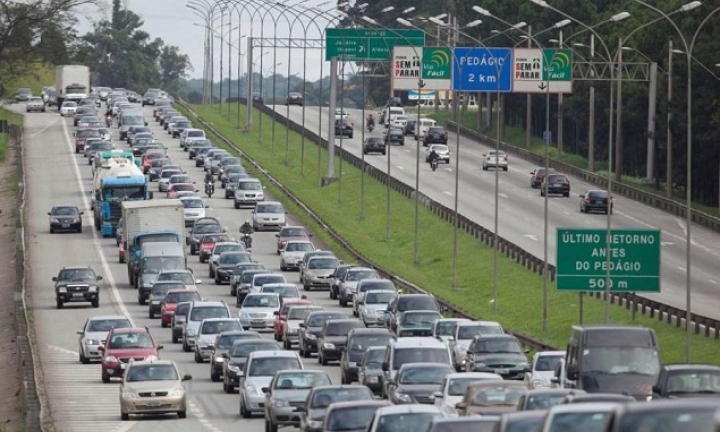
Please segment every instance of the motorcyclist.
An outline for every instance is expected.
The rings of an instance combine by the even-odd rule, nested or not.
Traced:
[[[214,177],[211,171],[207,171],[205,175],[205,183],[214,183]]]
[[[109,126],[112,124],[112,115],[110,114],[106,114],[106,119],[105,117],[106,123],[106,125]]]
[[[429,156],[429,161],[431,165],[434,163],[438,163],[439,159],[439,155],[438,154],[435,150],[434,148],[431,148]]]
[[[375,122],[374,117],[372,113],[371,113],[367,115],[366,121],[367,127],[370,128],[374,127]]]
[[[246,234],[253,234],[254,230],[252,225],[250,221],[246,220],[239,230],[241,234],[245,235]]]

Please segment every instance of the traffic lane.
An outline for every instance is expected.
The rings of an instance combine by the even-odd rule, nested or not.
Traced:
[[[539,190],[529,188],[529,173],[535,166],[522,160],[512,158],[509,171],[500,173],[500,207],[503,217],[498,223],[500,235],[538,257],[544,257],[542,216],[544,212],[544,199],[539,196]],[[461,191],[472,191],[473,200],[461,199],[458,207],[461,214],[477,220],[487,228],[492,230],[494,223],[494,187],[495,171],[482,172],[482,153],[488,149],[461,136],[460,140],[463,165],[468,161],[472,169],[461,169]],[[662,257],[663,294],[650,297],[681,308],[685,306],[684,296],[685,286],[685,247],[683,237],[677,235],[678,221],[663,212],[653,211],[664,221],[663,238],[664,243]],[[548,228],[550,232],[548,246],[549,262],[555,263],[555,227],[577,226],[580,219],[585,228],[605,229],[607,222],[603,216],[590,214],[578,219],[579,205],[577,194],[592,187],[582,182],[571,180],[573,192],[569,199],[550,198]],[[695,271],[692,276],[698,303],[693,305],[698,312],[708,316],[716,315],[715,300],[716,286],[712,270],[714,266],[714,250],[706,245],[697,244],[702,254],[693,264]],[[392,175],[410,185],[415,185],[416,152],[412,148],[392,147]],[[638,211],[655,210],[629,199],[616,196],[616,210],[612,218],[612,228],[656,228],[650,224],[629,214],[625,208],[641,207]],[[446,182],[428,181],[421,176],[421,192],[451,208],[453,207],[454,175],[449,175]],[[342,147],[359,156],[362,149],[362,134],[356,121],[356,138],[342,140]],[[313,131],[317,126],[317,107],[306,112],[306,122]],[[386,173],[386,159],[366,157],[366,161]],[[449,145],[454,156],[457,156],[456,135],[451,134]],[[329,117],[325,108],[322,119],[324,135]],[[352,118],[362,118],[361,111],[346,110]],[[455,166],[451,165],[440,168],[451,173]],[[297,122],[299,109],[290,114]],[[380,136],[378,131],[366,136]]]

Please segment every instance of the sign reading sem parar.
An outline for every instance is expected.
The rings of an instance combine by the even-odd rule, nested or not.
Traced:
[[[392,63],[392,86],[394,90],[417,90],[419,80],[421,75],[422,51],[422,47],[402,46],[395,46],[393,50]]]

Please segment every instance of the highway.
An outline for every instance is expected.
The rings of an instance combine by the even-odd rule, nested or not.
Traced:
[[[44,389],[55,424],[54,430],[78,432],[174,432],[180,429],[211,432],[261,432],[264,421],[258,417],[246,421],[239,416],[239,396],[223,393],[221,384],[209,381],[209,363],[195,364],[192,353],[183,353],[179,344],[172,344],[169,329],[162,329],[159,319],[149,320],[146,306],[138,306],[135,290],[127,284],[126,265],[119,263],[114,239],[100,238],[93,229],[89,206],[91,182],[91,171],[86,161],[71,148],[73,127],[70,119],[63,119],[53,110],[47,113],[25,115],[25,159],[28,199],[27,225],[30,265],[27,274],[32,299],[30,316],[35,329]],[[102,384],[99,364],[82,365],[78,359],[78,337],[76,333],[90,316],[116,314],[128,315],[136,326],[148,326],[155,339],[164,346],[160,358],[177,361],[182,373],[191,374],[194,378],[185,385],[188,390],[188,418],[180,421],[175,416],[133,417],[127,423],[120,420],[118,383]],[[103,277],[100,306],[97,310],[83,303],[66,305],[61,311],[55,308],[52,279],[62,266],[90,265]],[[46,215],[53,204],[75,204],[85,210],[83,234],[50,234]],[[250,217],[250,210],[234,210],[231,200],[224,200],[219,185],[212,199],[208,199],[208,215],[220,218],[232,236],[237,236],[239,226]],[[178,140],[172,139],[153,122],[149,108],[144,110],[156,136],[169,148],[168,152],[174,161],[182,165],[197,183],[202,195],[202,173],[179,147]],[[207,265],[200,265],[197,256],[189,256],[188,261],[197,276],[205,280],[198,288],[206,299],[227,301],[235,312],[234,299],[229,296],[229,285],[216,286],[207,276]],[[256,233],[253,254],[255,259],[274,271],[279,272],[279,257],[275,254],[275,233]],[[339,367],[334,365],[321,367],[314,358],[305,360],[306,368],[327,370],[334,383],[340,384]],[[310,292],[307,296],[328,309],[338,308],[337,302],[330,302],[327,292]],[[289,281],[297,282],[297,273],[285,273]],[[127,148],[125,143],[115,140],[116,148]],[[24,114],[24,106],[14,106],[15,110]],[[156,200],[165,196],[156,192]]]
[[[641,296],[666,303],[684,310],[686,305],[686,225],[684,219],[620,196],[614,196],[615,208],[612,217],[612,227],[616,229],[659,228],[662,232],[662,266],[661,270],[662,292],[658,294],[641,294]],[[544,201],[538,190],[530,188],[530,173],[536,166],[510,155],[509,172],[499,172],[499,235],[542,259],[544,231],[543,227]],[[482,156],[490,147],[460,136],[460,139],[459,213],[490,230],[494,230],[495,171],[482,171]],[[692,307],[694,313],[719,319],[720,311],[717,295],[720,289],[720,275],[717,270],[717,262],[720,257],[720,234],[693,224]],[[571,227],[605,229],[607,222],[604,214],[584,214],[579,211],[579,194],[596,187],[571,177],[571,195],[569,199],[553,196],[549,198],[548,239],[548,255],[550,264],[555,264],[556,242],[554,229]],[[454,207],[455,174],[456,158],[458,154],[457,135],[451,133],[448,144],[451,150],[451,164],[441,166],[434,173],[424,161],[425,149],[421,144],[420,192],[450,208]],[[416,145],[412,136],[406,136],[405,147],[393,146],[391,150],[391,175],[414,188],[416,175]],[[364,118],[361,110],[345,109],[356,126],[353,139],[343,138],[342,147],[361,158],[363,136],[383,136],[385,129],[379,123],[371,135],[363,130]],[[314,132],[318,131],[320,114],[322,108],[322,137],[327,138],[329,116],[327,108],[307,107],[305,111],[305,127]],[[301,125],[302,107],[276,105],[276,111]],[[387,172],[387,161],[383,155],[373,154],[364,156],[367,162],[383,172]],[[418,111],[407,106],[407,115],[416,116]],[[340,146],[340,139],[336,139],[336,145]]]

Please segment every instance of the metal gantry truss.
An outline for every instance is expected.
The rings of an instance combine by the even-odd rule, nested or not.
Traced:
[[[315,49],[325,49],[325,43],[324,39],[300,38],[266,38],[252,37],[252,48],[284,48]]]
[[[614,80],[647,82],[651,80],[651,76],[650,72],[652,63],[639,63],[625,62],[621,63],[595,62],[573,62],[573,80],[584,81],[609,81]],[[615,77],[611,76],[611,68],[615,67]]]

